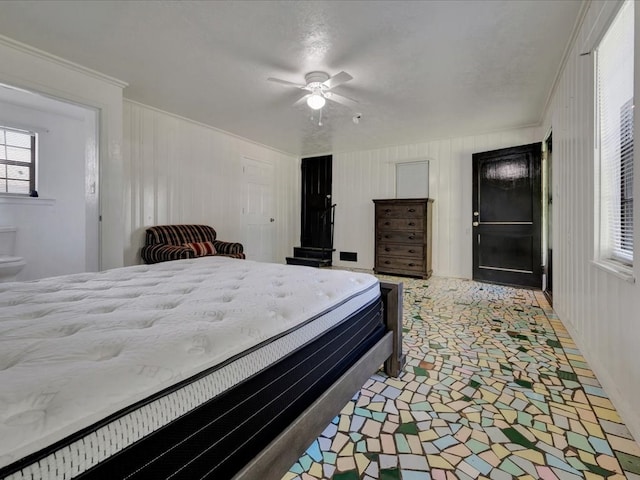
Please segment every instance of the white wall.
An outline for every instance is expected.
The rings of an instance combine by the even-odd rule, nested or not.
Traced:
[[[336,250],[334,265],[372,270],[374,263],[374,209],[372,199],[395,198],[395,164],[401,162],[423,160],[429,160],[429,196],[434,199],[432,260],[434,275],[472,278],[472,252],[471,233],[472,211],[472,153],[532,143],[540,141],[537,128],[525,128],[483,135],[452,138],[372,150],[334,154],[333,159],[333,201],[337,204],[334,246]],[[339,251],[358,252],[358,262],[339,261]]]
[[[38,142],[37,187],[40,198],[23,198],[0,196],[0,225],[11,225],[17,227],[15,255],[25,258],[26,266],[18,276],[18,280],[28,280],[50,276],[96,270],[98,265],[98,244],[87,245],[87,232],[98,226],[97,211],[91,219],[87,218],[86,196],[94,197],[88,201],[94,204],[98,194],[88,192],[85,178],[92,178],[86,166],[96,155],[86,156],[87,144],[95,146],[95,112],[32,95],[2,89],[0,101],[0,124],[32,130],[38,134]]]
[[[125,248],[125,264],[140,263],[139,251],[144,242],[145,227],[159,224],[202,223],[214,226],[220,240],[243,241],[242,204],[242,156],[274,165],[273,197],[275,201],[275,248],[272,261],[283,262],[299,239],[300,221],[300,163],[297,158],[195,122],[130,101],[124,101],[124,108]]]
[[[568,329],[635,438],[640,438],[640,410],[638,406],[640,395],[640,364],[637,351],[640,344],[640,284],[626,281],[602,270],[592,263],[594,256],[595,227],[593,109],[593,55],[579,55],[590,51],[616,3],[599,1],[591,3],[547,112],[542,131],[553,128],[553,182],[554,308]],[[640,220],[639,209],[635,211],[635,279],[640,278]],[[637,72],[640,65],[640,8],[636,7],[636,31],[635,63]],[[640,191],[640,155],[635,155],[635,191]],[[635,99],[640,98],[640,74],[635,74]],[[636,108],[635,125],[640,125],[640,119]]]
[[[99,117],[100,210],[102,221],[100,234],[101,246],[101,269],[123,266],[124,239],[123,234],[123,168],[121,151],[122,139],[122,88],[127,84],[56,57],[0,35],[0,83],[16,86],[98,109]]]

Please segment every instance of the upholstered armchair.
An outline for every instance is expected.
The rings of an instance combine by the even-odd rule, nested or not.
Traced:
[[[141,257],[147,264],[212,255],[221,255],[235,258],[244,259],[243,247],[241,243],[228,242],[216,240],[217,233],[211,226],[203,225],[185,224],[183,225],[163,225],[150,227],[146,231],[145,243],[141,251]]]

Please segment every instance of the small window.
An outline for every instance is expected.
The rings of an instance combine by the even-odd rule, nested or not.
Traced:
[[[0,193],[28,195],[36,191],[36,134],[32,132],[0,126]]]
[[[621,271],[633,265],[633,201],[634,127],[633,123],[634,109],[633,91],[634,87],[634,2],[626,0],[596,50],[597,129],[599,170],[599,235],[599,260],[621,266]]]

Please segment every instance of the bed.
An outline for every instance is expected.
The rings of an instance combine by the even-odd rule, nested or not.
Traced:
[[[234,260],[226,257],[207,257],[0,285],[0,477],[14,480],[43,478],[176,479],[279,479],[359,388],[384,363],[387,374],[397,376],[402,365],[401,334],[401,284],[383,283],[367,274]]]

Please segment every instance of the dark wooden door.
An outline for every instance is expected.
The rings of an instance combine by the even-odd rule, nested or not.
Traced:
[[[301,223],[301,247],[331,248],[331,196],[332,174],[332,155],[322,156],[302,159],[302,200]]]
[[[542,288],[541,227],[542,221],[541,188],[541,143],[473,154],[473,280],[505,284]]]
[[[546,179],[547,203],[547,213],[546,220],[547,226],[546,230],[547,242],[547,257],[546,264],[544,268],[544,272],[546,277],[544,292],[550,304],[552,305],[553,299],[553,247],[552,236],[553,232],[552,228],[553,218],[553,190],[552,186],[553,182],[552,141],[552,137],[550,134],[546,141],[547,153],[546,171],[547,171]]]

